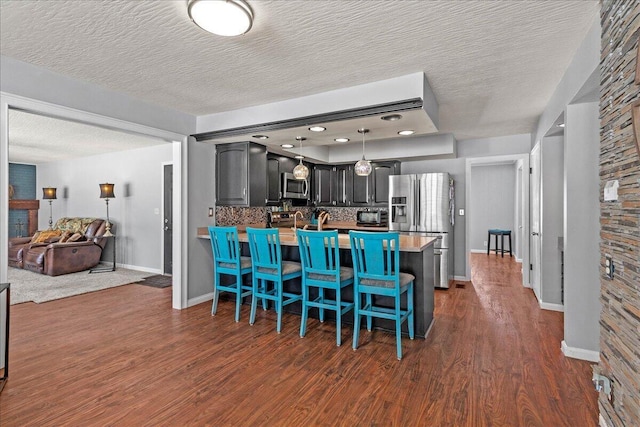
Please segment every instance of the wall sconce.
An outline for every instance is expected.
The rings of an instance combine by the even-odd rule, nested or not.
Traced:
[[[105,199],[106,203],[107,213],[106,230],[103,236],[110,236],[114,235],[110,232],[111,226],[109,219],[109,199],[115,198],[114,191],[114,184],[106,183],[102,184],[99,184],[100,190],[100,198]]]
[[[51,187],[44,187],[43,190],[43,200],[48,200],[49,202],[50,207],[49,226],[49,231],[50,229],[51,231],[53,222],[52,221],[52,201],[58,198],[56,196],[56,190],[58,189]]]

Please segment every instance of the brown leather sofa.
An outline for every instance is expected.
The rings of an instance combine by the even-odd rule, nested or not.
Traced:
[[[31,243],[31,238],[17,238],[9,239],[9,265],[13,267],[22,268],[39,273],[55,276],[86,270],[96,266],[99,262],[107,240],[103,236],[106,229],[106,224],[104,220],[91,218],[60,218],[53,229],[83,234],[79,241],[59,243],[56,238],[42,243]],[[114,230],[113,223],[110,230]]]

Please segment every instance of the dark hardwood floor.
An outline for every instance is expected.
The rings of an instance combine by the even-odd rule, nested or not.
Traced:
[[[255,326],[248,325],[249,306],[243,306],[241,323],[233,322],[233,303],[221,300],[217,317],[210,317],[210,302],[180,311],[171,310],[171,288],[159,289],[134,284],[41,304],[25,303],[11,307],[10,377],[0,397],[0,426],[204,426],[287,425],[410,426],[597,426],[597,395],[590,382],[590,363],[564,358],[559,347],[563,336],[562,313],[539,310],[531,290],[521,287],[519,265],[507,257],[472,254],[473,283],[436,292],[435,324],[427,340],[403,339],[404,359],[396,360],[393,334],[362,332],[358,351],[351,350],[351,328],[344,327],[342,347],[335,347],[335,324],[310,321],[306,338],[299,338],[299,317],[285,314],[282,334],[275,333],[275,313],[259,311]]]

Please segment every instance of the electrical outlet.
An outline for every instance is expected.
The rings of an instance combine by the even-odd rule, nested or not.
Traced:
[[[483,243],[484,247],[487,247],[488,243],[489,242],[485,241]]]
[[[611,255],[605,255],[605,273],[608,279],[612,280],[614,277],[615,270],[615,266]]]
[[[464,216],[465,214],[465,213],[464,209],[459,209],[459,216]]]
[[[213,217],[214,211],[212,207],[209,207],[208,210],[208,215],[209,217]]]

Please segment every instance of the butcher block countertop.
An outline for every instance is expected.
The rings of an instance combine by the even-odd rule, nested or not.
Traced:
[[[400,252],[420,252],[432,244],[436,239],[431,237],[407,235],[400,234]],[[352,230],[375,231],[386,231],[386,227],[358,227],[353,223],[336,221],[325,224],[324,228],[329,229]],[[297,238],[294,232],[291,228],[280,228],[280,239],[281,245],[290,246],[298,246]],[[240,242],[248,242],[247,235],[244,231],[247,227],[264,228],[265,224],[249,224],[244,226],[238,226]],[[350,249],[349,234],[339,234],[338,239],[340,249]],[[209,239],[208,231],[207,227],[198,227],[198,238]],[[305,221],[298,225],[306,225]]]

